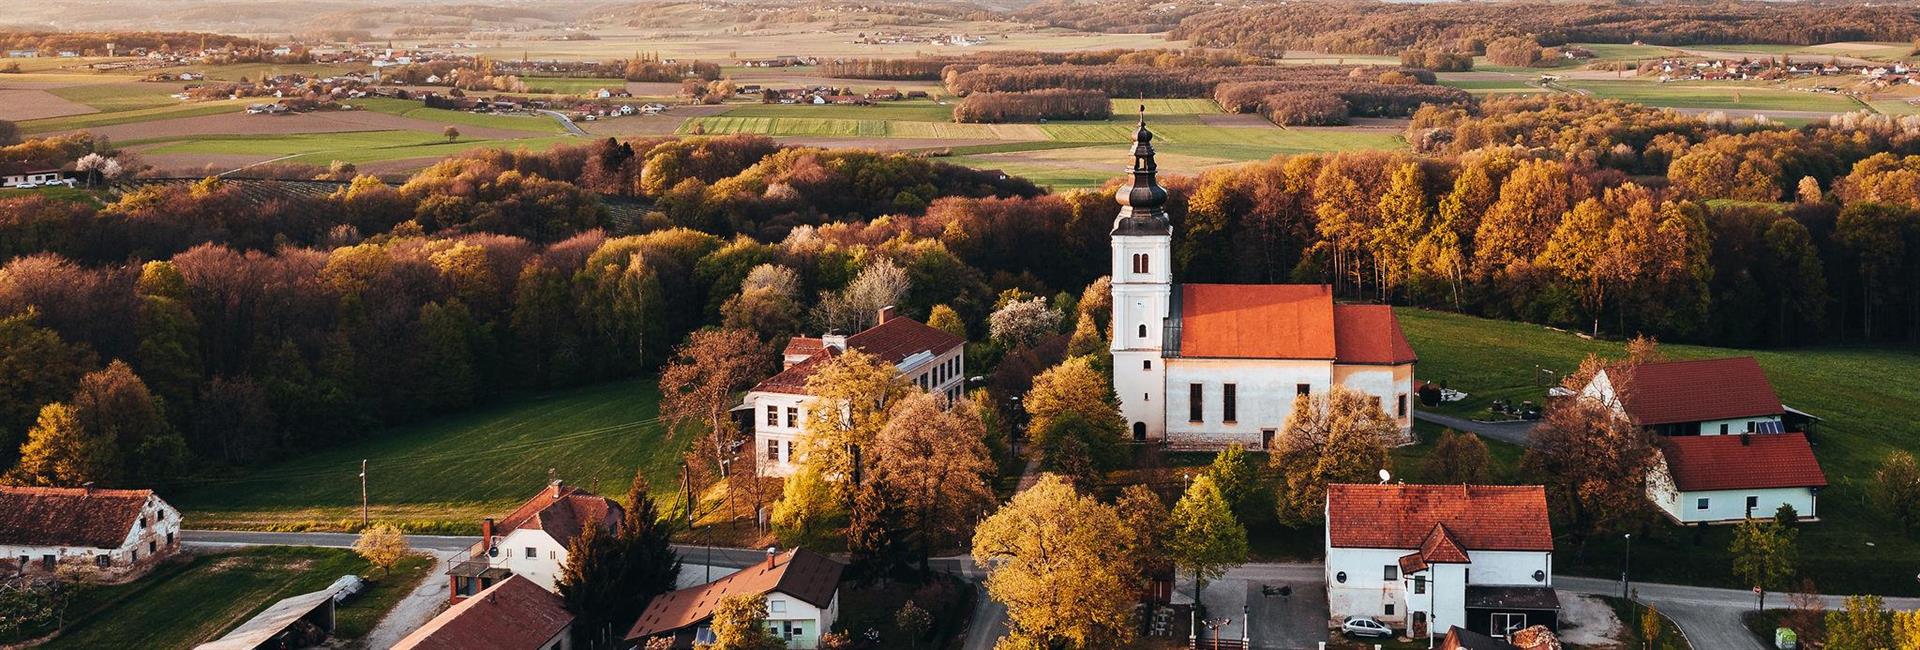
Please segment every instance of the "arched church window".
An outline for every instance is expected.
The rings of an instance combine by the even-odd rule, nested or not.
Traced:
[[[1141,254],[1139,257],[1139,273],[1149,273],[1149,256],[1145,254]]]
[[[1143,323],[1138,326],[1138,336],[1144,339],[1147,335],[1147,325]]]

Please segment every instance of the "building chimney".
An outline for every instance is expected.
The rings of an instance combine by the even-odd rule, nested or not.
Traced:
[[[559,479],[553,479],[550,484],[552,489],[552,496],[557,499],[562,496],[563,481]]]
[[[482,540],[482,545],[486,547],[491,547],[494,534],[495,522],[493,518],[489,517],[483,520],[481,528]]]
[[[842,352],[846,351],[847,345],[847,336],[836,331],[830,331],[823,334],[821,338],[824,347],[832,349],[837,352]]]
[[[778,555],[776,546],[769,546],[766,550],[768,568],[772,568]]]
[[[896,307],[892,305],[888,305],[879,309],[877,316],[877,324],[884,324],[896,316]]]

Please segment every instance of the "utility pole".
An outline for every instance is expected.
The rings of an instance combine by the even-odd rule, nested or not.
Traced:
[[[365,529],[369,524],[368,504],[367,481],[367,460],[363,459],[359,476],[361,485],[362,495],[362,528]]]

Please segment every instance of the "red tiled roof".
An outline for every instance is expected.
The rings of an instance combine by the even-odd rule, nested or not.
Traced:
[[[1386,305],[1334,305],[1333,310],[1336,346],[1336,360],[1341,363],[1370,364],[1399,364],[1416,362],[1417,357],[1407,340],[1391,307]]]
[[[1450,530],[1443,522],[1435,526],[1421,546],[1419,552],[1425,560],[1431,563],[1462,563],[1470,561],[1468,556]]]
[[[597,523],[604,528],[616,528],[624,515],[624,510],[618,503],[575,486],[560,484],[557,493],[554,486],[546,487],[495,525],[495,536],[504,536],[517,529],[528,528],[544,531],[563,547],[569,547],[587,523]]]
[[[765,594],[780,592],[822,609],[829,607],[836,593],[843,565],[818,553],[797,548],[706,584],[672,592],[654,598],[627,634],[625,640],[636,640],[684,628],[706,620],[723,597],[740,594]]]
[[[1314,359],[1335,359],[1334,312],[1330,287],[1325,285],[1264,284],[1260,285],[1184,284],[1180,288],[1180,354],[1185,357]]]
[[[830,360],[838,354],[832,349],[828,348],[819,353],[809,357],[756,384],[753,391],[795,394],[805,395],[807,381],[816,368]]]
[[[791,338],[783,351],[783,356],[794,356],[809,357],[822,351],[825,347],[822,339],[796,336]]]
[[[845,342],[848,347],[872,355],[889,364],[896,364],[918,353],[929,352],[938,355],[965,344],[964,340],[940,329],[929,326],[909,318],[895,316],[880,324],[848,337]],[[820,364],[831,358],[835,352],[822,344],[820,352],[755,385],[752,391],[798,394],[805,394],[806,381]],[[786,353],[791,353],[805,341],[819,341],[796,337],[789,342]]]
[[[1632,367],[1627,373],[1628,387],[1624,394],[1623,405],[1629,417],[1641,426],[1783,414],[1785,410],[1758,363],[1751,356],[1717,359],[1645,363]]]
[[[1437,525],[1444,524],[1453,544],[1459,551],[1488,550],[1552,551],[1553,543],[1544,490],[1541,486],[1510,486],[1371,484],[1336,484],[1328,486],[1328,532],[1331,546],[1349,548],[1421,549]]]
[[[1676,487],[1684,491],[1696,491],[1827,486],[1827,481],[1805,436],[1800,433],[1663,437],[1659,443]]]
[[[574,617],[565,608],[559,597],[520,575],[514,575],[450,607],[396,644],[393,650],[464,650],[474,648],[487,648],[503,650],[540,650],[543,645],[568,628]]]
[[[145,504],[154,493],[150,490],[123,490],[71,488],[0,486],[0,545],[19,546],[63,546],[93,548],[118,548],[129,535]]]

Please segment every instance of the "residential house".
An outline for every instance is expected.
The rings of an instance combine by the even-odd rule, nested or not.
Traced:
[[[1723,435],[1738,433],[1780,433],[1788,429],[1782,418],[1788,414],[1757,362],[1751,357],[1641,363],[1618,370],[1604,370],[1596,374],[1580,394],[1583,398],[1597,399],[1634,424],[1664,436]],[[1804,414],[1794,414],[1797,419],[1809,418]]]
[[[481,592],[513,576],[521,576],[548,590],[557,590],[557,580],[567,561],[572,542],[589,526],[597,526],[604,530],[617,530],[625,510],[615,501],[556,480],[500,521],[488,518],[481,523],[482,540],[467,551],[467,560],[459,562],[447,571],[450,581],[450,601],[456,602]]]
[[[14,571],[27,574],[51,574],[65,567],[72,573],[107,580],[116,580],[141,574],[179,550],[180,512],[149,490],[96,489],[90,486],[78,488],[0,486],[0,563],[11,564]]]
[[[774,635],[786,641],[789,648],[816,649],[821,633],[832,628],[839,611],[838,586],[844,565],[817,553],[797,548],[777,555],[770,548],[766,560],[706,584],[679,590],[654,598],[624,638],[642,646],[648,638],[670,638],[675,649],[693,648],[696,644],[711,644],[713,640],[710,624],[712,613],[724,597],[743,594],[765,596],[767,607],[766,625]]]
[[[1552,586],[1552,534],[1543,487],[1537,486],[1338,484],[1329,486],[1326,504],[1325,569],[1330,615],[1336,620],[1359,616],[1406,628],[1410,636],[1440,635],[1453,625],[1499,638],[1536,624],[1556,629],[1559,605]]]
[[[464,650],[478,648],[497,650],[572,650],[571,629],[574,618],[558,596],[523,576],[514,575],[453,605],[398,642],[392,650]]]
[[[1801,520],[1818,519],[1817,495],[1828,484],[1806,437],[1798,432],[1766,435],[1755,434],[1665,437],[1658,440],[1660,453],[1648,479],[1648,496],[1668,517],[1681,524],[1738,522],[1750,518],[1771,518],[1782,505],[1791,506]]]
[[[59,183],[64,179],[64,173],[58,169],[33,169],[29,170],[6,171],[0,176],[0,187],[12,188],[35,187]]]
[[[750,389],[738,410],[748,419],[747,426],[754,432],[754,453],[764,453],[757,469],[762,476],[787,476],[797,469],[797,448],[811,396],[806,391],[806,382],[817,368],[849,349],[861,351],[895,367],[898,372],[921,389],[956,401],[964,394],[964,340],[945,331],[896,314],[892,306],[879,310],[877,325],[850,336],[828,334],[818,338],[793,337],[783,352],[783,370]]]
[[[1414,355],[1390,306],[1336,304],[1328,285],[1256,284],[1179,284],[1173,280],[1172,227],[1164,208],[1169,193],[1157,184],[1152,135],[1143,120],[1134,136],[1132,181],[1116,193],[1121,207],[1111,229],[1113,385],[1135,441],[1164,440],[1174,448],[1219,449],[1235,443],[1254,449],[1268,449],[1288,418],[1297,396],[1324,394],[1336,385],[1369,394],[1407,441],[1411,441]]]

